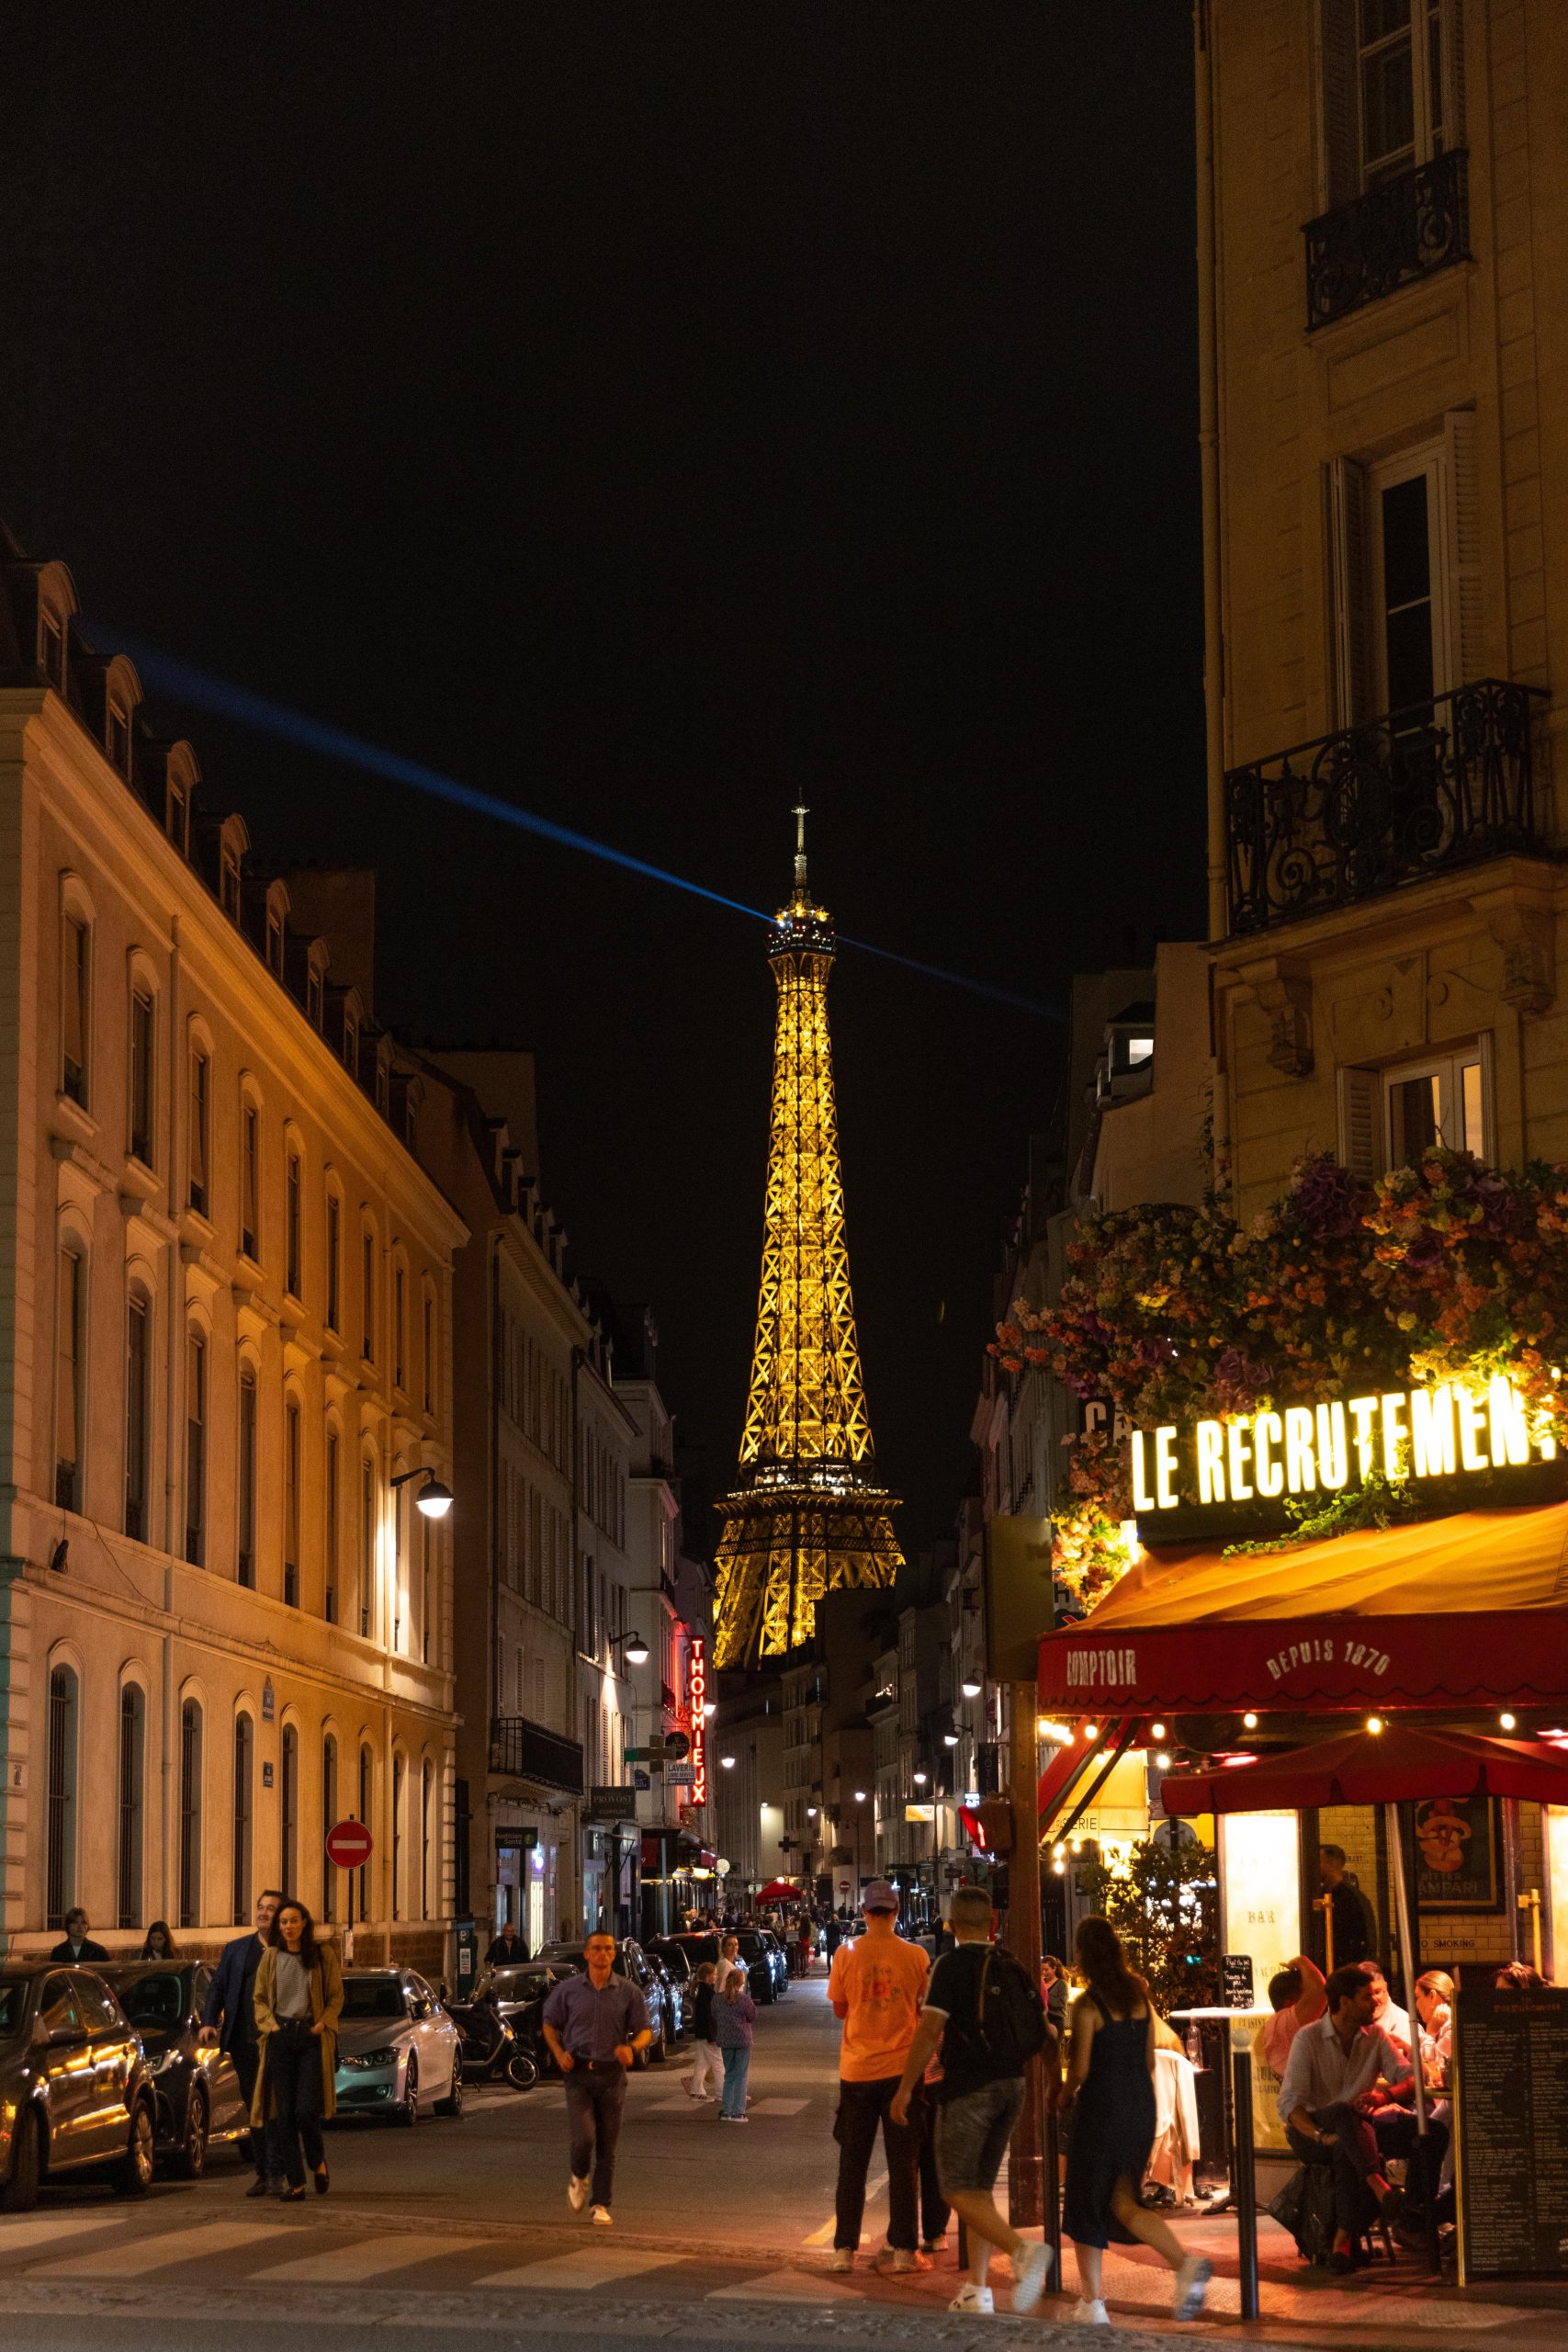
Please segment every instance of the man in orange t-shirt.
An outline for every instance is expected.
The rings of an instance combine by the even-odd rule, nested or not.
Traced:
[[[839,2106],[834,2131],[840,2148],[833,2270],[852,2271],[860,2239],[869,2165],[880,2124],[888,2169],[890,2268],[906,2273],[919,2267],[917,2246],[919,2139],[912,2126],[895,2122],[889,2111],[911,2046],[930,1973],[930,1962],[923,1949],[897,1936],[897,1893],[887,1881],[874,1880],[864,1892],[865,1935],[840,1945],[832,1959],[828,1996],[843,2025]]]

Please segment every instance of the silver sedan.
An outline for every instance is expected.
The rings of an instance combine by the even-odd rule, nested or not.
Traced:
[[[440,2114],[457,2116],[462,2112],[461,2044],[456,2027],[428,1983],[411,1968],[389,1967],[346,1971],[337,2047],[335,2090],[339,2115],[377,2115],[411,2127],[427,2102]]]

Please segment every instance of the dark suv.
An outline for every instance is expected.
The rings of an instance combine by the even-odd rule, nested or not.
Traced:
[[[140,2040],[107,1983],[93,1970],[17,1960],[0,1969],[0,2210],[20,2212],[35,2203],[40,2183],[80,2172],[102,2172],[118,2195],[142,2195],[151,2185],[154,2169],[155,2105]]]

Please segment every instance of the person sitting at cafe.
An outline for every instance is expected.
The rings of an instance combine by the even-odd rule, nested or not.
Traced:
[[[1532,1966],[1515,1961],[1498,1971],[1494,1981],[1495,1989],[1517,1991],[1526,1991],[1541,1987],[1551,1981]]]
[[[1393,2223],[1403,2211],[1402,2194],[1390,2181],[1368,2108],[1378,2103],[1380,2083],[1394,2088],[1411,2078],[1409,2058],[1373,2023],[1373,1982],[1359,1964],[1337,1969],[1325,1986],[1325,2014],[1296,2033],[1289,2055],[1277,2106],[1292,2150],[1302,2163],[1333,2166],[1337,2226],[1328,2267],[1338,2274],[1357,2267],[1359,2244],[1373,2200],[1382,2219]]]
[[[1408,2052],[1412,2042],[1411,2021],[1407,2011],[1393,2000],[1385,1972],[1377,1959],[1368,1959],[1361,1963],[1373,1984],[1373,2023]]]
[[[1324,2015],[1325,1977],[1309,1955],[1300,1954],[1270,1978],[1267,1990],[1273,2014],[1261,2030],[1262,2056],[1276,2076],[1282,2077],[1297,2032]]]
[[[1420,2034],[1424,2085],[1436,2095],[1447,2090],[1451,2062],[1454,1986],[1452,1978],[1443,1971],[1427,1970],[1416,1981],[1414,1996]]]

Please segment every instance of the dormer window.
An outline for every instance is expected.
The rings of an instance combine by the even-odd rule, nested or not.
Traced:
[[[64,627],[60,617],[53,613],[45,611],[39,618],[39,661],[48,683],[60,695],[64,695],[66,668]]]
[[[269,969],[281,980],[283,974],[284,954],[284,927],[282,918],[276,910],[269,909],[266,915],[265,934],[265,959]]]
[[[308,1019],[318,1033],[321,1029],[323,1017],[323,982],[320,970],[312,966],[308,967],[306,980],[306,1008]]]
[[[122,706],[111,702],[108,707],[106,733],[106,747],[111,764],[123,775],[128,775],[130,768],[130,715]]]
[[[378,1111],[384,1117],[388,1116],[389,1101],[389,1071],[385,1057],[378,1057],[375,1081],[375,1099]]]
[[[1129,1069],[1135,1069],[1153,1058],[1155,1048],[1155,1041],[1152,1035],[1128,1037],[1126,1050]]]
[[[345,1066],[352,1074],[357,1071],[359,1041],[357,1023],[352,1014],[345,1014],[344,1031],[343,1058]]]
[[[184,786],[171,780],[166,792],[165,830],[168,837],[183,855],[186,854],[188,817],[188,800]]]
[[[224,848],[221,859],[220,901],[224,913],[237,924],[240,919],[241,899],[241,878],[239,857],[233,850]]]
[[[417,1135],[416,1102],[412,1092],[405,1097],[403,1107],[403,1138],[405,1145],[412,1152],[415,1147]]]

